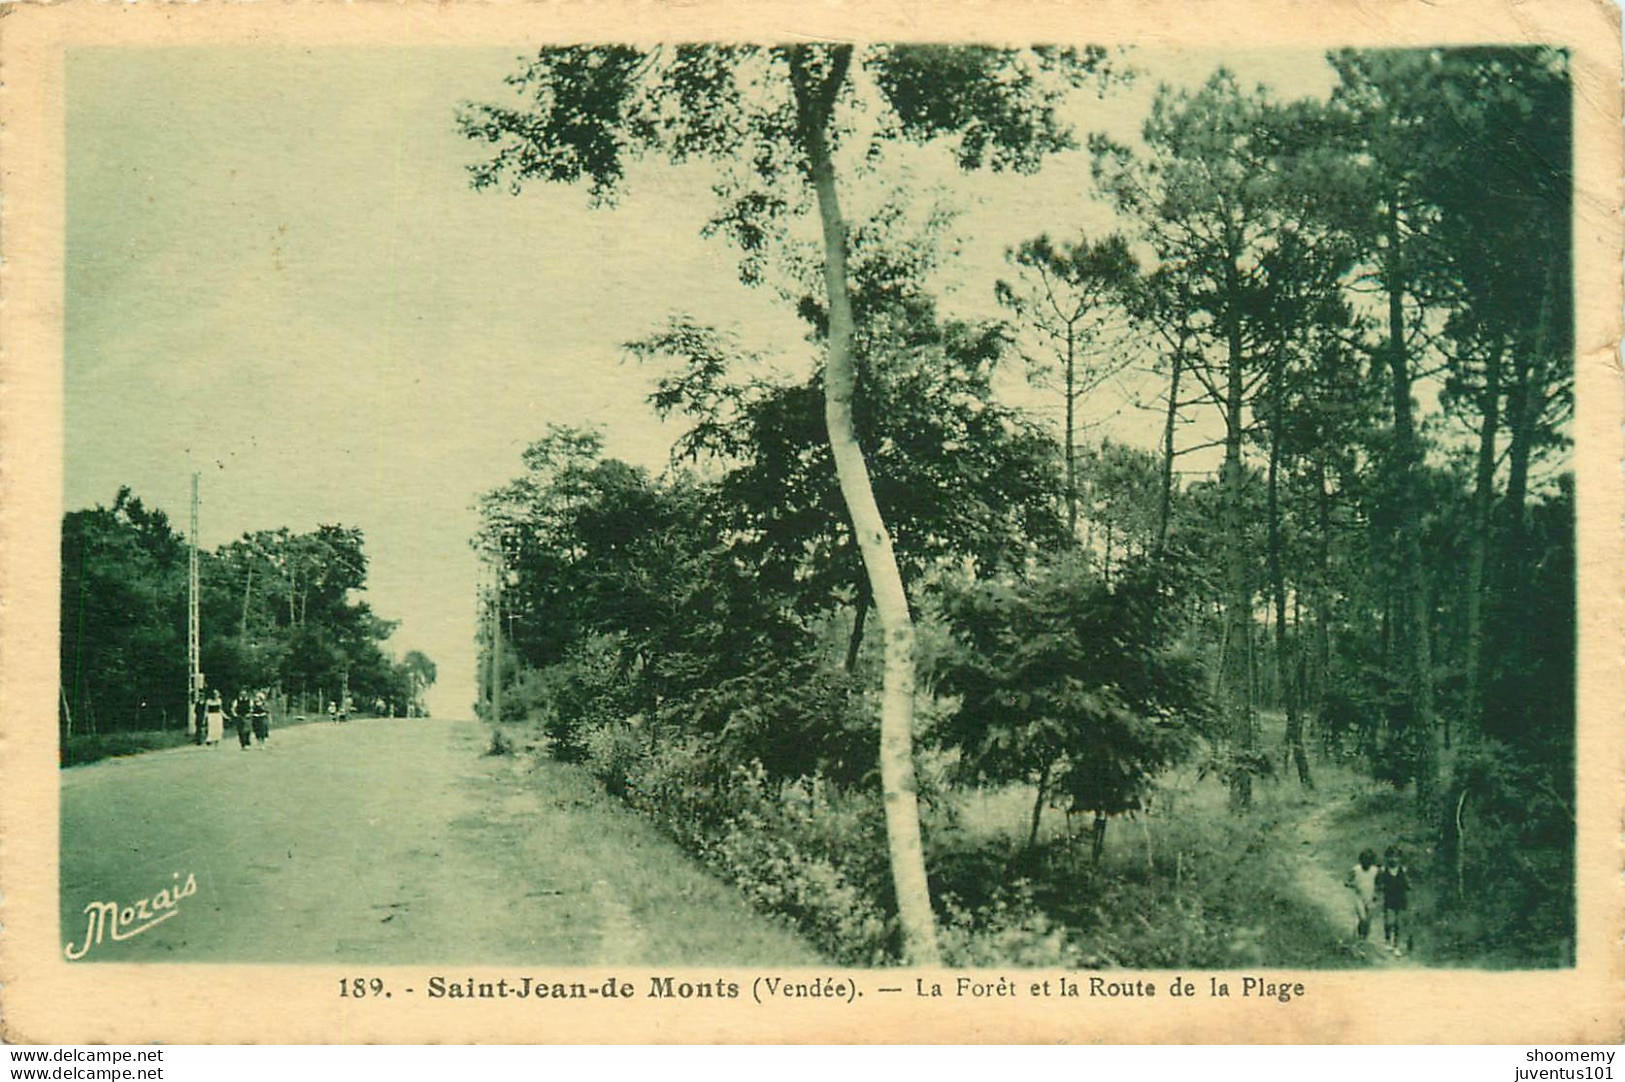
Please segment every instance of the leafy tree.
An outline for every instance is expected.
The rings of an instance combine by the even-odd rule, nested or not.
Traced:
[[[437,678],[437,668],[434,662],[420,651],[414,649],[407,652],[400,663],[405,681],[405,696],[401,701],[402,707],[423,716],[427,713],[422,700],[423,693],[434,684]]]
[[[592,616],[579,603],[571,586],[577,564],[588,555],[574,531],[575,510],[590,500],[591,474],[601,462],[603,438],[596,430],[550,424],[545,435],[523,451],[524,474],[480,497],[480,531],[472,542],[477,551],[497,558],[510,579],[503,603],[510,620],[514,648],[533,666],[560,659]]]
[[[346,680],[360,701],[397,698],[398,674],[380,646],[395,628],[351,596],[365,588],[366,560],[361,531],[332,524],[299,536],[285,529],[257,532],[199,555],[201,665],[209,683],[229,696],[240,689],[280,687],[284,694],[319,689],[334,696]],[[187,549],[161,512],[149,510],[125,487],[111,507],[69,512],[63,519],[62,676],[65,713],[77,728],[143,728],[186,717]]]
[[[62,526],[61,621],[61,675],[66,725],[88,731],[128,729],[186,716],[185,642],[187,557],[183,539],[171,529],[164,512],[148,508],[126,487],[120,487],[112,506],[66,513]]]
[[[822,268],[829,318],[824,390],[827,432],[844,502],[855,531],[884,638],[886,652],[880,758],[896,894],[909,959],[931,965],[938,957],[921,845],[912,754],[914,630],[900,571],[853,421],[856,377],[847,230],[839,196],[836,156],[876,104],[856,83],[859,74],[871,79],[884,114],[867,147],[877,153],[887,139],[947,140],[961,167],[1033,168],[1045,153],[1068,144],[1055,110],[1061,88],[1046,86],[1046,75],[1076,82],[1102,68],[1103,52],[1055,50],[1027,52],[981,47],[808,45],[691,45],[647,50],[626,46],[545,48],[508,81],[526,99],[518,108],[489,104],[467,109],[460,118],[466,135],[495,147],[494,157],[474,168],[474,183],[481,188],[506,180],[514,190],[533,180],[588,183],[595,200],[609,199],[624,179],[626,159],[651,151],[678,162],[700,157],[722,162],[731,173],[717,186],[724,204],[714,223],[740,244],[746,281],[759,280],[760,260],[786,217],[815,205],[824,250]]]
[[[986,570],[1019,563],[1034,551],[1059,544],[1063,535],[1053,510],[1053,444],[1030,420],[995,400],[992,383],[1006,344],[996,328],[938,320],[929,301],[868,306],[858,340],[859,391],[853,408],[867,460],[874,468],[876,499],[894,535],[894,548],[904,583],[916,583],[933,564],[970,559]],[[751,365],[720,332],[675,319],[664,331],[631,346],[637,355],[673,354],[685,362],[681,373],[663,380],[653,402],[664,417],[680,409],[693,425],[677,444],[679,458],[708,455],[724,463],[719,496],[734,518],[734,551],[761,571],[763,586],[793,599],[802,612],[822,611],[847,590],[855,608],[846,658],[847,671],[854,669],[872,597],[834,471],[822,415],[822,372],[801,383],[774,383],[748,374]],[[731,356],[744,375],[728,377],[718,359]]]
[[[941,688],[963,698],[959,709],[945,726],[942,739],[962,751],[964,768],[979,781],[1027,781],[1037,787],[1027,844],[1036,844],[1043,807],[1060,793],[1074,809],[1095,812],[1097,859],[1108,816],[1140,808],[1157,774],[1189,753],[1207,712],[1199,665],[1170,646],[1173,628],[1157,577],[1143,564],[1111,584],[1074,559],[1040,569],[1025,578],[951,583],[942,602],[957,645],[940,666]]]

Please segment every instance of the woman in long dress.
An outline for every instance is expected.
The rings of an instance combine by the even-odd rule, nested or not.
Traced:
[[[211,690],[205,706],[206,726],[206,736],[205,741],[207,745],[217,745],[222,738],[224,726],[224,705],[218,690]]]

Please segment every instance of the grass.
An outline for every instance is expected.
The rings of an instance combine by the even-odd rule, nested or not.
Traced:
[[[586,882],[611,928],[604,929],[604,940],[620,957],[599,960],[700,966],[726,959],[732,964],[818,965],[824,959],[787,924],[753,911],[738,892],[713,877],[650,822],[607,793],[584,768],[534,755],[522,759],[525,789],[540,799],[536,814],[526,817],[523,835],[512,842],[546,857],[558,882]]]
[[[1090,860],[1091,815],[1069,818],[1057,809],[1045,808],[1035,851],[1025,849],[1035,793],[1031,786],[962,791],[953,798],[952,831],[936,845],[943,889],[955,891],[969,906],[997,904],[988,883],[1024,880],[1032,906],[1065,932],[1080,964],[1135,967],[1265,965],[1318,968],[1370,965],[1374,954],[1352,943],[1352,919],[1342,878],[1362,848],[1401,845],[1413,875],[1412,924],[1419,952],[1428,955],[1427,927],[1434,906],[1432,852],[1409,795],[1362,777],[1353,765],[1315,759],[1316,791],[1304,792],[1290,769],[1255,782],[1252,810],[1243,817],[1230,814],[1224,782],[1186,767],[1164,774],[1150,810],[1111,819],[1100,863]],[[1281,719],[1265,715],[1265,740],[1279,743]]]
[[[183,729],[173,728],[157,730],[136,730],[93,733],[77,733],[69,736],[60,750],[60,766],[65,767],[79,766],[109,758],[129,756],[190,745],[194,742]],[[327,720],[319,715],[302,715],[274,716],[271,731]],[[236,740],[234,728],[228,723],[223,739]]]
[[[107,758],[135,755],[151,751],[184,746],[192,742],[183,730],[157,730],[70,735],[61,749],[61,766],[66,767],[77,766]]]

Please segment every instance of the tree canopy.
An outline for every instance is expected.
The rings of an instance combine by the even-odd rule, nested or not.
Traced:
[[[421,694],[434,682],[434,664],[419,652],[416,661],[396,662],[382,648],[395,626],[353,595],[365,590],[367,562],[361,530],[330,523],[300,535],[286,529],[254,531],[199,556],[201,664],[207,682],[228,696],[259,688],[275,692],[290,709],[322,708],[321,698],[336,699],[346,682],[355,701],[369,708],[379,700],[394,710],[422,712]],[[128,488],[121,488],[112,506],[68,512],[62,522],[62,678],[67,718],[75,731],[111,731],[186,725],[187,545],[162,512],[148,509]]]

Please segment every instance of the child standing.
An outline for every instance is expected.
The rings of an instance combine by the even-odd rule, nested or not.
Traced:
[[[254,695],[249,715],[253,733],[257,744],[262,746],[267,743],[270,733],[269,713],[265,693],[261,691]]]
[[[1384,941],[1387,949],[1397,956],[1404,953],[1401,944],[1401,916],[1407,907],[1409,884],[1407,871],[1402,862],[1398,847],[1391,846],[1385,851],[1383,867],[1377,878],[1377,886],[1382,896]]]
[[[1356,937],[1363,941],[1368,939],[1378,898],[1377,880],[1380,871],[1374,849],[1366,848],[1359,853],[1358,862],[1351,870],[1346,883],[1355,893]]]

